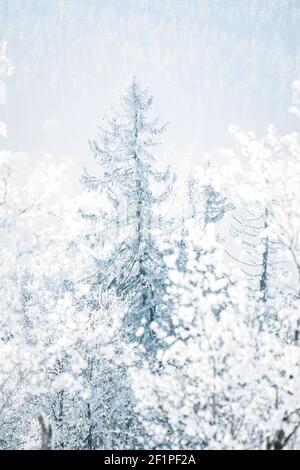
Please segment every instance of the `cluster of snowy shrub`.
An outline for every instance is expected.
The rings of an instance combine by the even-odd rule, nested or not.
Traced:
[[[151,152],[164,128],[148,116],[153,97],[133,78],[120,98],[120,108],[105,117],[105,125],[90,146],[96,163],[89,172],[84,169],[78,194],[67,195],[70,179],[68,166],[58,164],[46,155],[37,160],[20,153],[0,150],[0,257],[1,265],[0,298],[0,448],[5,449],[40,448],[41,432],[38,416],[44,415],[54,429],[47,446],[58,449],[271,449],[300,448],[300,308],[300,133],[281,136],[272,126],[263,140],[258,140],[253,133],[242,133],[236,126],[230,129],[237,142],[233,151],[221,149],[215,159],[203,159],[186,178],[177,178],[173,168],[160,166]],[[5,56],[5,47],[0,47],[0,72],[2,77],[12,70]],[[2,138],[7,134],[4,124],[0,124]]]

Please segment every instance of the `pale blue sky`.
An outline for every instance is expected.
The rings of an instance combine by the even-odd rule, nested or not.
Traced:
[[[14,75],[8,79],[7,103],[0,110],[9,127],[7,147],[37,154],[43,150],[59,155],[66,154],[82,161],[90,157],[86,139],[94,137],[96,123],[108,107],[115,102],[116,95],[131,73],[137,73],[154,94],[154,112],[160,119],[171,121],[164,139],[167,147],[173,146],[184,159],[188,145],[196,139],[199,150],[211,150],[221,146],[231,146],[231,139],[227,132],[228,125],[233,124],[262,133],[271,121],[283,131],[295,129],[298,123],[288,112],[291,98],[291,82],[300,76],[300,1],[296,0],[9,0],[0,0],[0,39],[8,40],[8,54],[15,64]]]

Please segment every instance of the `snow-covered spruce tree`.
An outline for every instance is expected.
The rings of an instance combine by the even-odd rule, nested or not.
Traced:
[[[223,260],[222,247],[215,241],[213,224],[209,224],[204,235],[200,237],[198,226],[188,226],[188,233],[185,237],[185,246],[179,247],[175,237],[171,245],[167,259],[170,270],[170,281],[167,295],[172,311],[172,331],[163,331],[159,325],[152,325],[164,345],[160,350],[157,357],[161,364],[160,370],[154,373],[148,368],[134,369],[133,374],[136,395],[139,401],[140,416],[148,433],[148,445],[155,448],[184,449],[196,449],[239,448],[247,445],[249,438],[247,427],[247,416],[250,397],[255,394],[255,387],[249,386],[251,374],[247,375],[253,363],[254,341],[255,336],[247,327],[247,300],[242,282],[235,279]],[[178,269],[178,262],[184,250],[186,262],[184,269]]]
[[[195,168],[193,172],[189,174],[186,183],[186,188],[187,210],[184,216],[185,220],[191,218],[197,220],[202,229],[209,223],[216,223],[221,221],[227,212],[233,210],[233,204],[229,202],[228,198],[222,194],[222,192],[216,189],[219,183],[218,167],[207,157],[204,163]]]
[[[86,173],[82,179],[85,186],[90,190],[94,190],[105,195],[112,208],[110,215],[113,226],[117,228],[115,241],[109,263],[104,269],[100,266],[98,283],[107,288],[114,288],[118,296],[128,304],[128,313],[125,317],[124,324],[129,339],[135,338],[136,333],[141,346],[153,351],[155,338],[149,324],[154,321],[166,321],[168,313],[164,307],[162,299],[165,287],[166,268],[155,239],[160,236],[158,225],[157,207],[167,199],[172,189],[174,177],[169,167],[160,172],[150,150],[156,143],[155,138],[163,132],[165,126],[159,126],[157,119],[149,120],[148,115],[152,102],[152,97],[133,77],[121,98],[120,107],[110,118],[106,118],[107,128],[99,127],[99,138],[91,143],[91,149],[100,168],[100,176],[91,176]]]
[[[232,204],[228,203],[227,198],[223,196],[210,185],[206,185],[203,192],[203,197],[205,202],[204,219],[204,224],[206,225],[211,222],[215,223],[220,221],[224,217],[225,213],[233,208]]]
[[[236,209],[231,218],[231,223],[230,232],[239,248],[237,260],[242,270],[248,278],[249,294],[261,304],[258,320],[261,325],[272,318],[276,318],[277,314],[275,309],[273,300],[276,295],[276,282],[274,283],[280,264],[278,257],[280,255],[279,244],[272,235],[269,229],[271,214],[270,208],[266,207],[254,206],[250,204],[240,209]],[[232,256],[230,252],[228,256]]]

